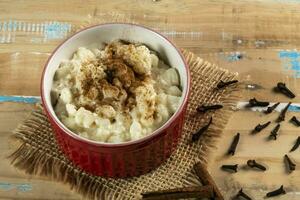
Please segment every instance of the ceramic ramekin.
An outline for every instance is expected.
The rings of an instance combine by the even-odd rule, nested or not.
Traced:
[[[190,72],[184,58],[178,49],[166,38],[157,32],[145,27],[139,25],[120,23],[112,23],[110,24],[101,24],[86,28],[78,32],[60,44],[54,51],[45,65],[41,81],[41,93],[43,106],[52,126],[59,145],[65,155],[76,165],[87,172],[96,175],[106,177],[127,177],[140,175],[148,172],[158,166],[168,158],[176,147],[181,135],[190,89]],[[78,47],[94,44],[107,43],[117,39],[122,39],[132,41],[137,41],[145,44],[152,49],[159,53],[159,56],[172,67],[176,68],[179,72],[181,85],[183,91],[182,96],[181,103],[176,113],[161,127],[147,136],[138,140],[115,144],[92,141],[82,137],[71,131],[58,119],[51,104],[50,93],[55,72],[62,60],[71,58],[72,54],[76,51]]]

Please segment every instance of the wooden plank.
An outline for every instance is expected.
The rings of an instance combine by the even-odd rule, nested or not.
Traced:
[[[69,1],[65,0],[57,1],[51,1],[43,0],[38,2],[34,1],[30,1],[22,2],[5,0],[0,2],[0,45],[1,43],[0,53],[15,52],[50,52],[67,36],[75,30],[83,23],[89,20],[94,14],[96,8],[95,0],[90,0],[84,1],[79,0]],[[65,25],[71,26],[71,31],[67,31],[68,34],[61,36],[61,32],[64,32]]]
[[[44,53],[27,52],[21,53],[0,53],[0,81],[1,79],[0,86],[0,95],[39,95],[40,93],[39,89],[41,77],[41,73],[43,69],[45,63],[49,55],[50,54]]]
[[[299,74],[299,70],[293,68],[293,63],[295,58],[289,56],[295,51],[277,50],[269,50],[257,49],[255,50],[250,50],[234,52],[230,52],[210,54],[206,54],[199,55],[204,59],[216,64],[219,66],[239,73],[239,77],[241,81],[245,86],[246,89],[243,91],[242,100],[246,101],[254,97],[258,99],[275,102],[286,102],[290,101],[295,102],[300,102],[300,89],[298,86],[300,83]],[[296,94],[296,98],[290,99],[283,95],[275,93],[273,89],[277,84],[279,82],[283,82]],[[289,55],[284,56],[285,52]]]
[[[101,2],[101,6],[98,4],[96,19],[101,22],[112,20],[115,21],[130,21],[143,24],[154,28],[166,33],[166,35],[175,40],[178,45],[183,47],[187,46],[195,48],[203,53],[208,52],[229,51],[244,48],[280,47],[288,44],[291,46],[299,45],[299,13],[299,4],[277,4],[268,2],[238,1],[231,1],[215,2],[207,0],[199,2],[192,0],[182,2],[160,1],[154,3],[149,1],[141,1],[140,3],[124,1]],[[135,9],[134,13],[130,12],[130,9]],[[264,42],[263,46],[260,42]]]
[[[89,0],[83,1],[79,0],[75,0],[71,2],[66,0],[56,1],[41,0],[37,3],[36,1],[28,1],[20,3],[16,1],[14,2],[8,0],[4,0],[0,2],[0,12],[3,17],[4,15],[6,19],[18,19],[25,20],[27,19],[32,20],[36,19],[43,20],[65,20],[70,21],[75,20],[81,21],[85,19],[89,14],[93,13],[95,6],[95,0]]]
[[[58,4],[45,1],[38,6],[32,6],[36,3],[28,3],[32,13],[40,13],[43,6],[47,8],[42,16],[47,19],[44,19],[39,16],[40,22],[53,21],[64,21],[78,27],[88,21],[96,19],[101,22],[119,21],[136,22],[150,26],[159,30],[177,42],[181,47],[195,47],[202,52],[230,51],[239,48],[256,48],[264,42],[264,47],[277,47],[282,46],[291,47],[299,46],[299,4],[278,4],[262,2],[245,2],[229,1],[218,3],[206,0],[199,4],[196,0],[191,0],[181,3],[165,0],[157,2],[147,1],[141,1],[139,4],[134,1],[99,1],[95,3],[87,2],[88,6],[81,9],[75,15],[73,8],[79,7],[80,1],[72,2],[72,6],[66,6],[67,10],[65,10],[63,15],[53,13],[59,13],[61,7],[65,6],[67,1],[62,1]],[[23,33],[24,39],[28,39],[31,45],[25,45],[33,51],[43,52],[52,50],[61,40],[54,41],[50,41],[50,45],[43,45],[43,42],[37,40],[31,41],[33,35]],[[12,12],[3,12],[6,19],[32,19],[33,21],[37,19],[36,14],[29,18],[24,11],[24,6],[17,5],[14,10],[20,14],[12,18]],[[5,46],[6,50],[12,52],[20,49],[25,46],[15,44],[17,46],[9,45]],[[9,10],[13,8],[7,1],[3,1],[1,6]],[[193,39],[192,43],[189,39]]]
[[[45,200],[52,199],[71,199],[69,200],[81,199],[80,195],[70,191],[69,186],[64,184],[51,181],[49,178],[43,177],[35,177],[29,176],[17,170],[11,166],[7,157],[14,149],[14,141],[9,138],[12,134],[11,131],[15,129],[17,125],[23,121],[29,114],[34,107],[35,106],[30,104],[12,103],[0,103],[0,125],[1,129],[0,134],[0,157],[1,161],[0,168],[0,199],[41,199]]]

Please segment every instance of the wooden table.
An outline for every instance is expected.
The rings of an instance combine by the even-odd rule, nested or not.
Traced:
[[[179,46],[187,49],[208,60],[228,69],[239,72],[241,78],[247,87],[244,91],[242,101],[254,97],[274,102],[278,101],[285,102],[290,101],[286,97],[272,93],[271,88],[279,81],[286,82],[295,92],[299,97],[300,91],[300,65],[299,61],[300,53],[295,50],[300,46],[300,1],[294,0],[258,0],[254,1],[240,0],[224,0],[220,1],[206,0],[188,0],[182,1],[160,0],[145,0],[133,1],[123,0],[49,1],[11,1],[1,0],[0,5],[0,157],[0,199],[81,199],[80,196],[69,190],[67,186],[53,182],[47,179],[27,176],[13,168],[5,157],[12,151],[9,138],[13,129],[28,115],[38,100],[40,75],[43,65],[53,49],[65,38],[77,29],[90,23],[96,23],[116,21],[140,23],[160,31],[172,40]],[[217,182],[228,199],[242,187],[249,194],[256,199],[261,199],[266,192],[278,188],[282,183],[286,186],[288,194],[277,199],[286,199],[293,200],[300,199],[300,168],[291,174],[286,174],[283,163],[283,155],[288,152],[299,133],[299,129],[285,121],[278,141],[267,142],[265,140],[273,126],[256,136],[248,134],[256,124],[276,119],[278,112],[266,117],[263,113],[241,109],[235,112],[230,120],[218,145],[218,149],[211,154],[209,168]],[[265,173],[245,171],[232,175],[219,170],[220,165],[234,163],[244,164],[249,158],[256,158],[269,166]],[[236,132],[241,132],[241,142],[234,157],[225,157],[224,153]],[[294,115],[300,117],[298,108],[293,106],[293,112],[289,112],[287,119]],[[300,155],[298,150],[290,155],[300,165]],[[300,102],[300,98],[296,97],[293,102]]]

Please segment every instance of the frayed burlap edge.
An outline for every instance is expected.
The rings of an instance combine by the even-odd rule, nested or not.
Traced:
[[[86,173],[73,165],[71,162],[66,159],[61,159],[62,154],[58,155],[55,151],[50,151],[49,147],[42,146],[38,144],[41,138],[31,140],[27,137],[27,133],[37,130],[38,126],[52,133],[52,129],[43,125],[44,122],[48,120],[44,112],[41,104],[37,104],[37,108],[33,111],[25,122],[19,126],[13,133],[13,139],[20,140],[21,144],[8,158],[10,159],[14,167],[23,171],[27,174],[48,177],[55,181],[58,181],[69,185],[71,190],[74,190],[83,196],[92,199],[105,199],[113,195],[113,191],[105,190],[103,183],[93,179],[91,175]],[[43,140],[49,140],[50,145],[57,146],[52,142],[56,142],[48,138],[44,138]],[[56,151],[62,153],[58,148]]]
[[[108,179],[87,174],[75,166],[63,156],[54,139],[50,125],[40,105],[27,120],[14,131],[14,137],[20,140],[22,144],[17,149],[10,157],[12,164],[17,168],[24,171],[29,174],[49,177],[53,180],[62,182],[70,185],[70,188],[76,191],[85,197],[91,199],[136,199],[140,198],[140,193],[151,190],[164,189],[201,184],[192,171],[192,167],[195,162],[200,161],[204,164],[209,163],[209,152],[216,147],[218,138],[222,135],[222,130],[225,126],[234,108],[239,97],[240,86],[232,86],[220,91],[214,89],[219,80],[227,81],[237,78],[237,74],[224,69],[219,68],[195,56],[193,53],[183,50],[183,53],[190,67],[192,78],[192,82],[191,95],[188,107],[182,138],[176,150],[168,160],[155,170],[142,176],[125,179]],[[195,108],[202,103],[222,103],[225,107],[221,110],[203,115],[196,115]],[[206,123],[210,116],[213,116],[213,122],[210,128],[201,138],[198,142],[190,144],[190,140],[191,134]]]

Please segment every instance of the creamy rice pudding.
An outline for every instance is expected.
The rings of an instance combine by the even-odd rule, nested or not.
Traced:
[[[165,123],[176,111],[179,106],[182,93],[180,86],[180,80],[177,70],[167,65],[153,52],[144,45],[140,44],[133,44],[122,41],[115,41],[108,44],[102,49],[79,47],[70,60],[62,61],[55,74],[51,93],[52,103],[57,116],[65,126],[82,137],[92,140],[110,143],[116,143],[134,140],[141,138],[151,133]]]

